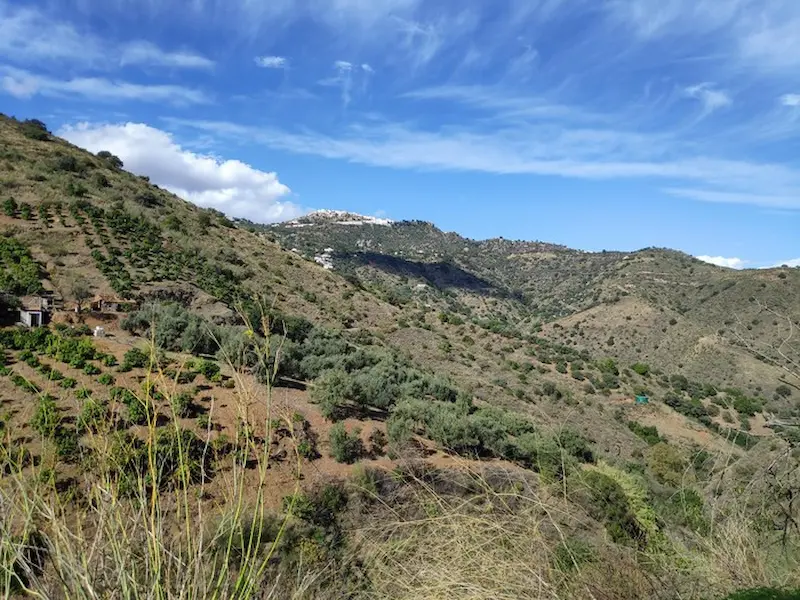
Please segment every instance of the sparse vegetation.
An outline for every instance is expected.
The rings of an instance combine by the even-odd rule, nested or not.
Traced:
[[[800,585],[798,428],[796,360],[782,330],[797,324],[797,272],[728,272],[665,249],[585,254],[543,242],[471,241],[415,221],[365,228],[326,222],[302,227],[263,227],[191,205],[123,170],[122,160],[105,151],[92,156],[49,135],[45,124],[0,118],[4,229],[0,242],[0,290],[9,309],[19,296],[38,294],[55,301],[52,326],[0,328],[0,595],[84,598],[390,598],[621,598],[723,598],[745,587]],[[87,299],[112,290],[120,297],[86,313]],[[311,260],[331,246],[335,269],[323,270]],[[90,336],[96,322],[107,328],[107,338]],[[649,406],[635,405],[633,395],[649,395]]]

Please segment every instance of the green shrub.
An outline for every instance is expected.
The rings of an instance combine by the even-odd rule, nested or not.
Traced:
[[[763,405],[759,400],[742,395],[735,395],[733,403],[733,407],[740,415],[753,416],[757,413],[763,411]]]
[[[126,352],[124,356],[121,370],[129,371],[134,368],[146,368],[150,363],[150,355],[137,348],[133,348]]]
[[[78,434],[74,428],[69,427],[59,426],[54,434],[54,440],[58,457],[65,462],[72,463],[78,462],[80,458],[80,448]]]
[[[19,129],[24,136],[30,139],[40,141],[46,141],[50,139],[50,134],[45,123],[37,119],[27,119],[19,124]]]
[[[109,386],[115,384],[115,378],[111,374],[107,373],[102,373],[98,378],[98,383]]]
[[[91,391],[89,388],[83,387],[76,390],[75,389],[75,394],[76,398],[81,399],[86,399],[91,397]]]
[[[588,502],[583,502],[592,517],[604,523],[612,539],[619,543],[635,542],[643,546],[646,542],[646,533],[638,522],[624,489],[618,482],[604,473],[597,471],[589,471],[583,474],[583,482],[588,492]]]
[[[628,421],[628,427],[631,431],[650,445],[653,446],[665,440],[659,435],[658,429],[654,426],[645,426],[635,421]]]
[[[46,394],[41,396],[38,403],[31,422],[31,427],[41,435],[47,438],[52,438],[55,434],[61,422],[61,418],[54,398]]]
[[[217,362],[209,360],[199,359],[194,368],[210,381],[217,375],[220,373],[220,367]]]
[[[171,400],[171,406],[176,416],[181,417],[187,417],[191,414],[193,402],[193,394],[188,391],[183,391],[173,396]]]
[[[108,422],[109,412],[108,405],[104,402],[89,398],[83,404],[78,420],[78,429],[82,431],[89,430],[95,432],[99,430]]]
[[[630,366],[631,370],[642,376],[648,376],[650,372],[650,366],[644,363],[638,362]]]
[[[86,363],[82,371],[87,375],[97,375],[102,372],[100,368],[95,365],[91,363]]]
[[[679,487],[687,474],[688,461],[686,459],[678,449],[664,442],[659,442],[651,447],[648,452],[646,458],[647,465],[657,479],[662,483],[675,487]]]
[[[74,378],[66,377],[60,381],[59,386],[65,389],[69,389],[73,388],[77,386],[77,382]]]
[[[360,430],[356,429],[352,433],[348,433],[343,423],[336,423],[330,428],[329,436],[331,456],[338,462],[350,464],[358,460],[364,453],[363,443],[360,438]]]

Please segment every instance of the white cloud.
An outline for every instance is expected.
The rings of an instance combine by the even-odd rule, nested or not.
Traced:
[[[353,77],[353,63],[343,60],[337,60],[333,63],[333,67],[336,73],[335,76],[323,79],[318,82],[321,85],[333,87],[338,87],[341,91],[341,97],[343,106],[347,107],[352,99]]]
[[[256,222],[270,222],[292,218],[302,213],[299,207],[283,198],[290,195],[290,189],[279,181],[275,172],[264,172],[237,160],[222,160],[213,156],[197,154],[181,147],[167,132],[139,123],[108,125],[82,123],[74,126],[64,128],[58,133],[71,142],[94,152],[106,150],[120,157],[128,170],[151,178],[153,182],[198,205],[218,209],[231,216],[246,218]]]
[[[479,132],[457,128],[443,128],[437,131],[424,131],[396,123],[366,122],[355,124],[335,137],[309,131],[297,133],[276,129],[262,129],[215,121],[174,121],[174,123],[217,135],[249,140],[276,149],[369,165],[405,169],[449,171],[472,171],[502,174],[528,174],[602,180],[615,179],[656,178],[671,182],[683,181],[699,187],[671,187],[663,190],[670,194],[710,202],[741,203],[793,210],[800,210],[800,172],[784,165],[708,158],[687,153],[682,158],[666,159],[664,155],[672,140],[665,142],[657,136],[602,129],[560,128],[551,122],[541,125],[521,125]]]
[[[765,3],[763,8],[754,10],[757,14],[743,17],[740,27],[742,32],[739,43],[742,57],[763,69],[780,70],[792,70],[800,66],[800,37],[798,33],[800,26],[800,11],[796,2],[788,11],[777,9],[779,2],[770,10],[770,3]]]
[[[262,56],[260,57],[256,57],[255,61],[257,65],[264,68],[277,69],[284,69],[288,67],[288,61],[285,57],[279,56]]]
[[[691,188],[668,188],[663,191],[675,196],[688,198],[705,202],[750,205],[782,209],[795,210],[800,209],[800,199],[797,195],[797,191],[787,190],[772,191],[769,186],[767,173],[762,173],[758,180],[763,181],[763,188],[750,191],[724,190],[697,189]],[[755,189],[758,184],[753,185]]]
[[[795,258],[776,263],[762,268],[779,268],[785,266],[792,268],[800,268],[800,258]]]
[[[17,59],[29,61],[35,61],[43,59],[56,60],[70,60],[90,63],[103,60],[103,51],[95,38],[77,31],[71,24],[53,21],[37,10],[29,8],[14,8],[0,0],[0,54],[8,59]]]
[[[31,8],[14,8],[0,0],[0,54],[8,60],[26,64],[51,64],[55,62],[66,62],[76,66],[105,69],[111,69],[121,65],[194,69],[204,69],[214,67],[214,61],[189,51],[167,51],[150,42],[143,40],[115,43],[100,38],[90,32],[77,29],[73,24],[56,20],[50,15]]]
[[[800,94],[793,93],[791,94],[786,94],[781,96],[779,100],[783,106],[794,107],[800,107]]]
[[[695,257],[699,260],[718,266],[735,269],[741,269],[745,267],[745,261],[739,258],[733,257],[729,258],[720,256],[712,256],[703,255]]]
[[[362,63],[361,67],[363,71],[370,74],[374,74],[376,72],[375,71],[373,67],[367,63]]]
[[[688,97],[693,98],[701,102],[703,109],[702,115],[706,116],[718,109],[731,105],[732,101],[730,97],[726,92],[714,89],[712,83],[702,83],[684,88],[684,94]]]
[[[91,77],[85,77],[62,80],[35,74],[23,70],[0,66],[0,72],[3,76],[0,84],[5,92],[19,98],[28,98],[38,95],[58,97],[79,96],[90,100],[113,101],[123,100],[168,103],[178,105],[200,104],[209,102],[209,98],[201,91],[174,85],[154,85],[138,84],[119,80]]]
[[[173,52],[165,51],[150,42],[139,41],[126,44],[122,49],[120,59],[120,65],[133,65],[193,69],[207,69],[214,67],[214,62],[209,59],[194,53],[186,51]]]

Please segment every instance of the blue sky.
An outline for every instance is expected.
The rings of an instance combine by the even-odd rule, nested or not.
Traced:
[[[541,239],[589,250],[669,246],[734,267],[800,264],[800,3],[795,0],[445,0],[0,0],[0,110],[11,115],[42,118],[58,133],[92,151],[107,149],[119,155],[129,168],[199,204],[258,221],[285,219],[315,208],[335,208],[399,219],[419,218],[474,238]]]

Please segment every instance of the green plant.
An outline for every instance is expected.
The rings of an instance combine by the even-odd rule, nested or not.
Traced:
[[[336,461],[349,464],[358,460],[364,453],[363,444],[360,437],[360,430],[356,429],[352,433],[348,433],[343,423],[336,423],[331,428],[329,434],[330,449],[331,455]]]
[[[108,405],[102,401],[89,398],[83,403],[80,414],[77,421],[79,430],[84,430],[97,431],[103,428],[104,425],[108,423],[109,411]]]
[[[648,376],[650,372],[650,368],[648,364],[639,362],[638,362],[630,366],[631,370],[635,372],[641,376]]]
[[[115,378],[109,373],[102,373],[98,378],[98,383],[109,386],[115,384]]]
[[[54,398],[49,395],[45,394],[40,397],[31,422],[31,427],[41,435],[46,438],[50,438],[54,436],[61,422],[61,418]]]
[[[629,421],[627,425],[631,431],[650,445],[653,446],[657,444],[663,440],[655,426],[645,426],[635,421]]]
[[[76,398],[83,400],[91,397],[91,391],[89,388],[83,387],[76,390],[75,389],[75,394]]]
[[[59,386],[65,389],[69,389],[73,388],[77,386],[77,382],[74,378],[66,377],[59,382]]]
[[[188,391],[183,391],[171,397],[171,406],[176,416],[181,417],[186,417],[190,415],[193,407],[193,394]]]
[[[50,133],[45,123],[38,119],[27,119],[18,125],[19,129],[25,137],[34,140],[41,141],[45,141],[49,139]]]
[[[83,372],[87,375],[97,375],[101,373],[101,369],[95,365],[91,363],[86,363],[83,368]]]

